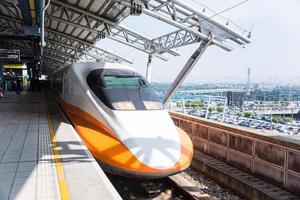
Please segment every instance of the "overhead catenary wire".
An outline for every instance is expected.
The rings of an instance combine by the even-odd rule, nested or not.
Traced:
[[[212,18],[216,16],[218,16],[223,13],[228,11],[245,3],[249,1],[250,0],[245,0],[241,2],[232,6],[221,11],[216,13],[216,14],[213,15],[202,20],[201,22],[205,21]]]
[[[206,8],[214,13],[215,13],[215,14],[209,17],[202,20],[201,22],[205,21],[211,18],[218,16],[231,23],[238,28],[244,32],[248,32],[250,31],[240,26],[232,20],[230,20],[230,19],[223,16],[221,14],[226,12],[243,4],[249,1],[250,0],[245,0],[234,5],[219,12],[217,12],[206,5],[195,0],[192,0],[193,2],[198,4]]]

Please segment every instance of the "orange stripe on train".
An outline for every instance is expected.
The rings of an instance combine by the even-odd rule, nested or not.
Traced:
[[[162,173],[167,172],[178,171],[188,166],[192,158],[193,152],[193,147],[191,141],[188,136],[184,131],[177,127],[180,136],[181,146],[181,156],[179,162],[171,168],[167,169],[158,169],[152,168],[142,163],[132,154],[130,150],[115,137],[111,129],[88,113],[75,106],[63,101],[62,106],[74,125],[78,133],[93,156],[98,159],[107,164],[123,169],[131,171],[136,171],[148,173]]]

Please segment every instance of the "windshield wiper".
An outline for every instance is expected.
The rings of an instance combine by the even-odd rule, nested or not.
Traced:
[[[138,88],[140,91],[147,87],[147,86],[148,85],[144,84],[142,85]]]

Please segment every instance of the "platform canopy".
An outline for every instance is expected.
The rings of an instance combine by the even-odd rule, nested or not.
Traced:
[[[33,62],[38,66],[42,66],[44,72],[49,73],[64,67],[74,62],[95,61],[120,62],[132,63],[132,60],[106,49],[101,48],[96,46],[97,41],[104,39],[110,39],[126,45],[162,59],[167,60],[164,54],[175,56],[181,55],[173,49],[176,48],[209,40],[212,36],[211,45],[215,45],[227,51],[232,49],[230,43],[235,43],[235,45],[243,45],[250,42],[248,38],[249,32],[234,29],[229,23],[219,21],[216,17],[197,6],[191,6],[184,0],[144,0],[140,1],[122,0],[0,0],[0,49],[18,49],[21,53],[21,60],[24,62]],[[143,31],[134,30],[123,25],[121,21],[132,15],[138,16],[143,14],[155,19],[153,26],[154,28],[157,20],[169,26],[174,27],[174,31],[166,33],[156,38],[151,38],[140,33]]]

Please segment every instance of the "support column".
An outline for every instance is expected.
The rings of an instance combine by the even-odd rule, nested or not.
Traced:
[[[185,101],[183,97],[182,100],[182,111],[185,115],[186,114],[185,103]]]
[[[205,41],[202,41],[199,48],[195,51],[183,68],[178,75],[166,93],[162,101],[163,104],[167,104],[166,103],[170,98],[172,95],[182,83],[193,68],[196,64],[200,58],[203,54],[207,47],[210,45],[213,38],[213,36],[211,32],[209,40]]]
[[[226,97],[224,100],[223,110],[222,117],[222,121],[221,121],[223,124],[225,117],[226,111],[227,99]]]
[[[150,84],[151,80],[151,73],[152,67],[151,69],[152,65],[151,67],[153,56],[152,54],[149,54],[148,57],[147,67],[146,72],[146,79]]]
[[[169,106],[169,110],[172,111],[172,102],[171,101],[172,100],[168,101]]]
[[[206,112],[205,116],[206,120],[208,117],[209,109],[211,101],[211,96],[209,96],[208,99]]]
[[[0,62],[0,86],[3,85],[3,63],[1,59]],[[3,88],[4,90],[6,89],[4,88]]]
[[[42,10],[41,23],[41,47],[45,47],[46,45],[45,38],[44,34],[45,36],[45,13],[50,4],[50,0],[46,0],[47,2],[46,4],[44,1],[44,6]]]

